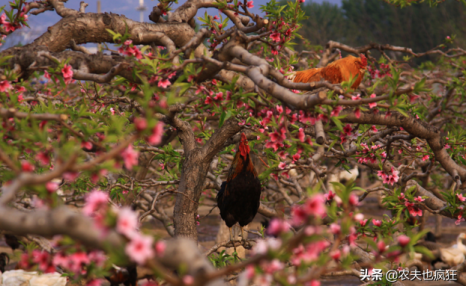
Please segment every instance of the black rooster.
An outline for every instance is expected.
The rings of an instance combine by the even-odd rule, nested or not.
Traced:
[[[242,133],[238,151],[237,151],[229,171],[227,181],[222,183],[221,188],[217,196],[217,204],[220,210],[221,217],[229,228],[230,232],[230,242],[232,238],[231,230],[232,226],[238,222],[241,228],[242,239],[244,239],[243,227],[251,222],[257,213],[260,204],[261,186],[257,172],[252,162],[250,155],[250,148],[245,134]]]

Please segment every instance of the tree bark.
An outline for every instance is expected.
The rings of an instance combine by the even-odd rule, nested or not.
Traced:
[[[185,151],[185,161],[184,161],[174,209],[174,215],[175,237],[186,237],[197,241],[198,235],[196,225],[196,219],[199,200],[201,196],[206,177],[211,163],[216,154],[223,149],[226,141],[242,129],[238,124],[237,120],[233,118],[228,119],[221,128],[215,131],[211,138],[207,141],[203,147],[198,148],[194,148],[194,135],[188,123],[184,124],[175,118],[173,123],[178,126],[177,129],[181,134],[180,135]]]

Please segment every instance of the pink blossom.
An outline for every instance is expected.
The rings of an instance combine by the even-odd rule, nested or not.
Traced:
[[[94,280],[90,280],[86,285],[87,286],[101,286],[104,281],[103,279],[92,279]]]
[[[125,251],[126,253],[131,259],[139,264],[143,264],[146,260],[154,257],[153,242],[153,238],[150,236],[140,235],[139,233],[135,233],[132,237],[131,241],[127,245]]]
[[[64,78],[67,79],[71,79],[73,76],[73,71],[71,66],[66,64],[61,71],[63,75]]]
[[[341,254],[339,250],[335,250],[331,252],[330,253],[330,257],[331,255],[332,259],[337,260],[339,260],[341,256]]]
[[[110,108],[110,111],[113,116],[115,113],[115,112],[114,108]]]
[[[288,180],[290,178],[289,171],[285,171],[281,173],[281,176],[286,177]]]
[[[33,258],[33,262],[38,264],[40,270],[44,271],[48,269],[50,262],[50,258],[49,254],[45,251],[34,250],[32,254]]]
[[[284,151],[280,151],[278,154],[278,155],[281,159],[285,160],[288,154],[289,153],[287,153]]]
[[[70,261],[69,263],[69,259],[64,253],[60,252],[53,256],[53,258],[52,262],[54,266],[60,266],[58,267],[68,268]]]
[[[294,226],[298,226],[304,223],[307,218],[307,215],[303,209],[299,206],[293,206],[291,210],[291,221]]]
[[[357,119],[358,118],[359,119],[361,115],[361,112],[359,108],[356,108],[354,112],[354,113]]]
[[[356,100],[360,100],[361,98],[360,94],[355,95],[357,96],[352,96],[352,100],[355,101]]]
[[[280,219],[275,218],[271,220],[268,228],[267,229],[268,234],[276,236],[280,234],[281,233],[286,232],[290,229],[290,225],[286,222]]]
[[[380,240],[377,244],[377,247],[380,253],[384,252],[386,250],[386,246],[384,242],[385,241]]]
[[[352,194],[351,194],[349,198],[349,204],[353,206],[357,206],[359,202],[359,198],[356,195]]]
[[[157,241],[159,242],[156,242],[155,247],[155,251],[158,257],[159,255],[159,257],[163,256],[166,248],[166,246],[165,242],[161,241]]]
[[[143,284],[141,285],[144,286],[158,286],[160,285],[156,282],[152,281],[147,281]]]
[[[327,201],[331,201],[335,196],[336,195],[333,191],[332,193],[332,190],[329,190],[329,193],[325,194],[325,197]]]
[[[304,142],[305,140],[305,135],[304,130],[303,128],[299,128],[298,137],[301,142]]]
[[[219,94],[218,92],[214,98],[215,100],[219,100],[219,101],[223,100],[223,92],[219,92]]]
[[[410,238],[408,236],[404,235],[400,235],[398,238],[398,243],[399,241],[400,246],[404,247],[405,246],[410,242]]]
[[[136,128],[136,130],[141,131],[145,130],[147,127],[147,120],[144,118],[138,117],[134,119],[134,124]]]
[[[254,7],[253,2],[254,1],[248,1],[247,4],[247,8],[253,8]]]
[[[346,124],[344,128],[343,126],[343,131],[346,135],[350,135],[353,129],[352,128],[350,124],[347,124],[347,126]]]
[[[119,210],[118,214],[118,218],[116,228],[117,231],[127,236],[127,237],[131,237],[136,233],[139,222],[138,221],[138,217],[137,213],[132,210],[128,207],[124,207]]]
[[[212,97],[208,96],[207,96],[204,102],[206,104],[211,104],[213,101]]]
[[[316,194],[310,198],[309,197],[303,205],[303,209],[306,214],[315,216],[322,217],[326,215],[326,211],[325,204],[326,200],[324,195],[322,194]]]
[[[107,259],[107,258],[104,252],[97,250],[93,250],[95,251],[91,251],[88,256],[89,260],[95,263],[98,267],[102,267]]]
[[[361,226],[365,226],[367,223],[368,219],[363,219],[359,221],[359,222]]]
[[[329,226],[331,227],[329,228],[331,233],[335,235],[338,235],[341,231],[341,226],[335,223],[333,223]]]
[[[91,215],[98,210],[107,205],[109,198],[109,197],[108,193],[100,191],[101,190],[95,189],[86,195],[85,200],[85,204],[83,208],[83,213],[89,216]]]
[[[83,265],[89,264],[91,262],[90,261],[86,253],[81,251],[82,252],[77,252],[71,255],[69,261],[68,267],[72,272],[79,273]]]
[[[458,220],[455,221],[455,225],[458,225],[456,226],[460,225],[461,222],[466,220],[462,217],[462,214],[461,214],[459,215],[458,216]]]
[[[276,32],[275,32],[271,34],[270,37],[274,42],[280,42],[280,33]]]
[[[279,169],[284,169],[286,167],[286,163],[284,162],[280,162],[278,166]]]
[[[34,171],[35,167],[28,161],[23,160],[21,163],[21,168],[23,172],[30,172]]]
[[[363,220],[364,219],[364,215],[361,213],[359,213],[355,215],[354,216],[355,221],[359,222]]]
[[[193,284],[194,280],[194,278],[190,275],[185,275],[182,280],[185,285],[189,285]]]
[[[43,165],[48,165],[50,162],[49,158],[47,153],[43,152],[39,152],[36,156],[37,157],[35,157],[37,161],[38,161]]]
[[[382,221],[374,219],[372,221],[374,225],[374,226],[381,227],[382,223]]]
[[[457,193],[457,198],[462,202],[466,201],[466,197],[462,197],[464,196],[460,193],[458,195]]]
[[[87,141],[83,141],[82,143],[81,141],[81,147],[87,150],[91,150],[93,146],[92,143]]]
[[[333,117],[338,116],[343,109],[343,107],[341,106],[336,106],[336,108],[335,106],[331,112],[330,116]]]
[[[171,82],[167,79],[165,79],[158,82],[158,87],[166,88],[171,85]]]
[[[414,198],[414,200],[420,202],[424,201],[426,200],[421,197],[421,196],[417,196],[419,197]]]
[[[369,103],[369,106],[371,109],[377,106],[377,103],[375,102],[371,102],[373,103]],[[371,94],[370,98],[375,98],[376,96],[376,94]]]
[[[134,166],[138,164],[138,158],[139,152],[134,150],[132,145],[129,145],[121,154],[122,158],[123,158],[126,169],[131,170],[133,167]]]
[[[156,145],[160,144],[161,140],[162,140],[164,123],[160,121],[159,121],[152,131],[152,135],[150,137],[149,135],[148,142],[149,144]]]
[[[6,32],[14,32],[16,29],[15,25],[11,24],[13,23],[8,22],[4,22],[3,27]]]
[[[413,103],[416,99],[421,98],[419,97],[421,96],[417,95],[411,94],[413,95],[409,95],[410,104],[411,103]]]
[[[59,187],[58,183],[52,182],[47,182],[46,185],[46,190],[50,193],[55,193],[53,192],[57,191],[58,187]]]
[[[70,182],[74,182],[77,178],[79,175],[79,173],[77,172],[67,172],[63,174],[63,178],[67,181]]]
[[[375,125],[372,125],[371,128],[372,131],[376,133],[378,132],[378,130]]]
[[[293,162],[298,161],[300,157],[300,154],[298,153],[292,156]]]

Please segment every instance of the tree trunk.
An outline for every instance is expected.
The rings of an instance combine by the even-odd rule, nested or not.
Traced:
[[[180,182],[178,190],[180,193],[177,194],[174,210],[174,217],[175,237],[186,237],[197,241],[198,235],[197,236],[196,220],[199,198],[203,187],[210,163],[203,162],[200,152],[200,149],[195,149],[187,156],[184,163]]]
[[[220,129],[216,130],[210,139],[201,147],[195,148],[194,137],[191,127],[187,122],[175,122],[180,133],[180,137],[185,151],[185,161],[184,161],[174,209],[174,217],[175,237],[186,237],[197,241],[198,235],[196,225],[196,218],[199,202],[211,162],[217,154],[228,145],[237,143],[240,139],[240,135],[232,136],[241,131],[242,127],[238,125],[238,121],[234,118],[229,118]]]

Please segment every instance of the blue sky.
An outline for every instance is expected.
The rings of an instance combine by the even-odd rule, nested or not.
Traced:
[[[46,31],[48,27],[53,25],[61,19],[54,11],[47,11],[36,16],[30,15],[28,22],[31,28],[25,28],[18,31],[9,36],[5,45],[1,48],[6,48],[19,42],[26,44],[31,42],[40,35]],[[140,12],[135,10],[139,5],[139,0],[101,0],[101,6],[102,12],[110,12],[118,14],[122,14],[131,19],[139,21],[140,17]],[[147,10],[143,12],[143,18],[145,22],[150,22],[148,18],[153,6],[157,5],[159,1],[149,0],[144,0],[144,4],[147,8]],[[269,0],[254,0],[254,8],[250,10],[254,13],[260,13],[259,7],[266,4]],[[97,12],[97,0],[89,0],[84,1],[90,5],[86,8],[87,12]],[[81,0],[69,0],[65,5],[67,8],[78,9]],[[314,0],[312,1],[317,3],[328,2],[335,4],[341,4],[341,0]],[[8,4],[9,0],[0,0],[0,7]],[[201,16],[206,12],[202,8],[197,16]],[[179,4],[173,7],[179,6],[184,3],[184,0],[179,0]],[[214,9],[207,9],[207,13],[213,13]],[[96,46],[94,45],[85,45],[88,46]],[[305,0],[308,2],[312,0]]]

